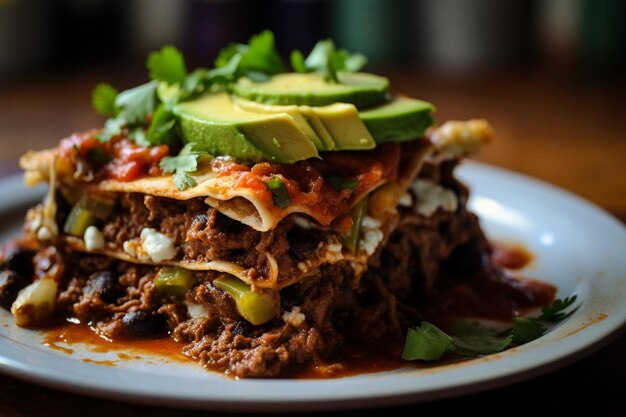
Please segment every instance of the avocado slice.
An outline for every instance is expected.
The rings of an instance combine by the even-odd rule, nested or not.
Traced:
[[[291,116],[299,127],[308,137],[318,150],[328,150],[325,144],[300,111],[296,105],[274,106],[234,97],[234,104],[246,111],[262,114],[268,114],[285,113]]]
[[[314,130],[320,138],[324,144],[326,150],[335,150],[336,146],[334,141],[329,132],[322,121],[311,106],[302,105],[297,107],[305,118],[309,124]]]
[[[363,122],[360,118],[357,109],[353,104],[343,103],[335,103],[327,106],[311,107],[313,113],[322,123],[330,135],[335,145],[335,150],[365,150],[375,148],[376,142]]]
[[[376,143],[361,119],[355,106],[347,103],[336,103],[326,106],[319,106],[315,107],[290,105],[286,106],[261,104],[246,99],[236,98],[233,100],[238,106],[247,111],[268,114],[286,113],[292,116],[302,130],[306,132],[316,146],[318,150],[356,150],[371,149],[375,147]]]
[[[400,96],[395,98],[389,102],[376,107],[359,112],[359,116],[376,141],[376,143],[409,141],[421,137],[424,133],[426,129],[432,125],[433,121],[431,114],[435,111],[435,107],[430,103],[415,99]]]
[[[300,73],[291,73],[277,74],[267,81],[261,82],[255,82],[246,77],[240,78],[233,88],[234,95],[261,103],[275,105],[296,105],[325,106],[338,102],[354,104],[358,108],[364,108],[376,105],[384,101],[389,87],[389,82],[387,78],[367,73],[354,73],[342,72],[338,73],[339,83],[326,82],[321,74],[313,72],[304,74]]]
[[[316,147],[306,134],[298,125],[292,116],[286,113],[267,114],[248,112],[234,105],[230,95],[225,92],[207,94],[197,99],[175,105],[174,112],[179,117],[182,137],[185,143],[196,143],[199,149],[217,156],[227,155],[239,160],[254,162],[267,160],[290,164],[300,160],[319,156]]]

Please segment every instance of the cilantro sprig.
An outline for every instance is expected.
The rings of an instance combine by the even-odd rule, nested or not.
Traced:
[[[548,330],[548,324],[560,321],[568,317],[577,310],[565,311],[575,303],[577,298],[575,294],[562,300],[558,299],[542,309],[542,313],[538,318],[520,317],[514,319],[512,328],[501,331],[490,328],[476,321],[457,320],[452,324],[448,334],[444,332],[432,324],[424,321],[414,328],[408,330],[401,359],[410,360],[439,361],[444,355],[451,354],[468,357],[484,355],[503,351],[512,344],[520,345],[534,340],[544,335]]]
[[[354,72],[358,71],[367,63],[367,59],[364,55],[357,53],[352,54],[344,49],[337,49],[333,41],[329,39],[317,42],[309,54],[306,59],[298,49],[291,52],[290,59],[293,70],[300,73],[315,72],[321,73],[326,81],[338,83],[339,82],[337,74],[339,71]]]
[[[163,171],[167,173],[174,173],[174,182],[178,189],[183,191],[189,188],[197,185],[196,180],[188,174],[195,172],[198,166],[198,159],[204,154],[195,149],[195,144],[191,143],[187,143],[182,149],[177,156],[167,156],[162,159],[160,163],[160,166]]]

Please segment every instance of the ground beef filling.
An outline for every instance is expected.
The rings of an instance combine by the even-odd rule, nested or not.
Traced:
[[[490,260],[491,249],[480,229],[477,218],[465,209],[468,191],[452,177],[453,162],[438,166],[426,165],[419,175],[453,190],[458,199],[457,211],[440,210],[427,217],[401,206],[385,246],[371,257],[366,272],[362,275],[346,260],[320,266],[295,283],[279,290],[281,316],[256,327],[241,318],[231,297],[211,284],[220,274],[212,271],[193,272],[196,285],[182,299],[159,294],[153,280],[160,267],[138,265],[89,254],[78,254],[63,246],[9,248],[3,252],[0,279],[0,306],[10,306],[18,291],[42,271],[53,271],[59,284],[58,315],[78,318],[109,338],[170,336],[181,343],[183,352],[208,368],[222,371],[237,377],[274,377],[292,374],[294,369],[311,365],[328,365],[328,370],[340,362],[345,347],[365,346],[399,358],[407,328],[424,319],[443,326],[454,317],[471,315],[504,319],[513,317],[525,308],[547,304],[553,294],[509,278]],[[170,236],[186,257],[226,258],[262,269],[259,257],[269,252],[276,257],[282,272],[292,270],[298,261],[313,254],[319,242],[327,237],[319,231],[297,227],[292,219],[284,220],[274,231],[261,233],[221,215],[199,199],[185,202],[126,193],[119,200],[117,213],[100,226],[108,240],[120,244],[139,235],[144,227],[152,227]],[[303,320],[283,319],[283,315],[296,309],[305,316]],[[60,221],[69,208],[61,201],[59,205]]]
[[[358,280],[348,261],[324,266],[315,274],[280,291],[281,313],[298,307],[306,319],[296,326],[279,317],[261,326],[253,326],[240,317],[230,296],[210,285],[219,274],[212,272],[195,272],[196,285],[183,300],[161,295],[155,288],[153,280],[159,267],[137,265],[86,254],[77,256],[61,247],[49,247],[38,252],[34,259],[35,270],[58,265],[61,288],[58,299],[59,314],[77,318],[96,327],[98,331],[110,338],[170,336],[183,344],[183,352],[208,368],[222,371],[237,377],[275,377],[291,373],[296,368],[313,364],[331,364],[341,361],[342,348],[348,345],[369,346],[399,357],[406,328],[422,318],[441,323],[442,315],[454,313],[449,295],[483,297],[483,293],[500,295],[482,307],[481,314],[502,317],[503,312],[510,317],[524,307],[536,304],[540,295],[516,283],[501,273],[489,260],[489,248],[481,233],[475,216],[460,208],[456,214],[442,211],[427,219],[408,211],[401,213],[399,224],[380,256],[372,259],[369,270]],[[206,314],[189,316],[189,304],[202,306]]]
[[[176,260],[204,262],[212,260],[227,261],[243,266],[247,270],[251,280],[263,280],[270,275],[268,260],[268,255],[275,259],[280,273],[279,280],[289,279],[302,273],[298,266],[301,262],[314,263],[321,258],[315,253],[330,241],[338,241],[342,238],[339,232],[328,230],[323,231],[313,228],[303,228],[296,226],[293,216],[282,221],[275,229],[265,232],[260,232],[222,214],[208,205],[200,198],[183,201],[134,193],[125,193],[117,196],[114,212],[105,219],[98,220],[96,225],[103,233],[106,242],[112,243],[121,251],[126,241],[140,238],[143,228],[152,228],[169,237],[177,250]],[[63,200],[63,193],[57,193],[60,201],[58,219],[59,227],[61,230],[71,207]]]

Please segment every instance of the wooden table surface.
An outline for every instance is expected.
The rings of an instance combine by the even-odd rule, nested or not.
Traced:
[[[581,195],[626,222],[626,80],[590,80],[567,74],[504,74],[456,79],[447,79],[404,71],[388,71],[393,81],[392,90],[432,101],[437,105],[437,120],[485,117],[495,126],[499,140],[485,149],[478,159],[488,163],[515,170],[547,181]],[[487,415],[528,415],[539,412],[574,414],[591,406],[597,415],[622,415],[626,406],[626,336],[622,335],[595,353],[569,366],[521,383],[487,392],[422,404],[407,405],[371,411],[399,414],[471,412]],[[106,78],[99,73],[71,74],[42,79],[35,78],[0,86],[0,177],[17,172],[17,157],[28,148],[52,147],[62,137],[74,131],[86,130],[103,122],[89,107],[90,90],[95,83]],[[0,375],[0,416],[87,415],[91,416],[132,415],[168,416],[198,415],[207,413],[134,405],[76,395],[34,385]],[[132,85],[123,74],[105,77],[122,88]]]

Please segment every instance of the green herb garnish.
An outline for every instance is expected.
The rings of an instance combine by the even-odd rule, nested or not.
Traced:
[[[185,81],[187,76],[187,71],[183,55],[178,49],[170,45],[162,47],[159,51],[155,51],[149,54],[146,63],[149,73],[150,79],[164,82],[168,84],[178,84],[182,85]]]
[[[177,156],[168,156],[163,158],[160,163],[160,166],[163,171],[169,173],[174,173],[174,182],[178,189],[183,191],[190,187],[194,187],[197,184],[194,178],[188,174],[197,171],[198,158],[203,154],[195,150],[195,144],[189,143],[183,147],[183,148]]]
[[[274,36],[271,31],[266,30],[256,35],[252,36],[247,44],[231,44],[220,52],[215,62],[216,68],[224,68],[229,70],[224,72],[220,75],[229,76],[234,80],[239,77],[244,76],[248,76],[253,79],[260,77],[265,77],[283,72],[283,67],[281,58],[275,47]]]
[[[367,58],[363,55],[358,53],[351,54],[345,49],[337,49],[333,41],[329,39],[317,42],[305,60],[300,51],[296,50],[291,53],[290,60],[294,71],[302,73],[311,72],[317,72],[321,73],[326,81],[338,83],[339,81],[337,75],[339,71],[355,72],[360,70],[367,62]]]
[[[354,190],[358,185],[358,180],[354,179],[346,178],[338,176],[328,176],[326,179],[334,190],[338,193],[344,190]]]
[[[114,87],[107,83],[99,83],[94,89],[92,95],[92,104],[96,112],[101,115],[108,117],[113,117],[117,114],[117,110],[115,103],[117,97],[119,93]]]
[[[407,360],[413,360],[436,361],[440,359],[449,349],[453,342],[452,338],[435,326],[427,322],[422,322],[419,326],[408,330],[406,340],[402,354],[402,359]]]
[[[280,208],[285,208],[291,204],[291,200],[288,193],[287,189],[284,183],[280,177],[273,175],[270,180],[264,182],[273,195],[273,204]]]
[[[541,316],[534,318],[520,317],[514,319],[514,327],[500,332],[475,321],[457,320],[451,326],[449,334],[447,334],[429,322],[421,322],[419,326],[408,330],[402,356],[406,360],[425,360],[429,361],[438,360],[446,354],[451,353],[463,356],[471,357],[489,354],[503,351],[512,344],[520,345],[534,340],[544,335],[548,331],[547,323],[560,321],[568,317],[576,311],[576,309],[565,312],[577,299],[576,295],[561,300],[557,299],[551,304],[543,308]]]

